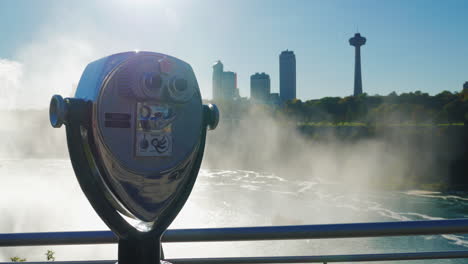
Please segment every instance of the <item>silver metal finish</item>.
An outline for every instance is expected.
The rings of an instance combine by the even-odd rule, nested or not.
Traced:
[[[67,143],[72,164],[80,186],[96,212],[118,237],[118,260],[120,264],[145,263],[158,263],[161,257],[161,241],[162,235],[186,202],[196,180],[201,164],[204,152],[207,126],[215,127],[220,116],[215,106],[203,106],[199,87],[193,70],[189,64],[174,57],[155,52],[126,52],[109,56],[90,63],[86,68],[81,78],[74,98],[64,99],[57,95],[52,98],[50,106],[50,122],[54,128],[66,124]],[[71,234],[46,233],[46,244],[62,243]],[[79,235],[67,243],[80,244],[88,238]],[[26,234],[27,239],[43,239],[40,234]],[[92,242],[103,243],[101,237]],[[116,242],[116,238],[111,236],[112,242]]]
[[[86,68],[81,78],[74,98],[64,99],[59,95],[53,96],[50,105],[50,121],[53,127],[60,127],[67,122],[67,112],[70,100],[81,100],[90,106],[90,131],[83,130],[83,138],[89,134],[93,135],[93,164],[99,163],[99,168],[92,168],[98,172],[95,180],[103,186],[104,197],[121,213],[141,221],[135,226],[139,231],[148,232],[152,230],[158,217],[172,210],[171,205],[178,204],[177,200],[195,176],[192,172],[198,153],[203,152],[201,144],[204,133],[204,112],[199,87],[191,66],[182,60],[164,54],[151,52],[125,52],[106,57],[90,63]],[[210,127],[215,127],[219,116],[214,106],[210,106],[211,112]]]
[[[183,190],[195,157],[194,153],[198,153],[199,149],[203,118],[201,97],[196,79],[190,65],[178,59],[163,54],[150,52],[140,52],[129,55],[117,65],[113,65],[111,72],[104,71],[96,88],[100,90],[93,104],[92,126],[99,158],[104,166],[103,181],[127,210],[119,210],[123,213],[140,220],[150,227],[162,213],[168,209],[178,194]],[[102,65],[105,70],[112,59]],[[78,86],[77,93],[83,88]]]

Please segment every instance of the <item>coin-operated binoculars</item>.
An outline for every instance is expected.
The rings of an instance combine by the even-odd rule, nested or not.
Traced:
[[[188,198],[197,177],[204,151],[207,128],[214,129],[217,125],[220,116],[215,105],[203,105],[197,81],[190,65],[176,58],[157,53],[147,52],[127,52],[109,56],[91,63],[86,68],[81,78],[74,98],[63,98],[58,95],[53,96],[50,105],[50,120],[53,127],[59,127],[65,123],[69,153],[73,167],[81,188],[97,213],[119,238],[118,256],[119,264],[152,264],[159,263],[161,256],[161,236],[179,212]]]

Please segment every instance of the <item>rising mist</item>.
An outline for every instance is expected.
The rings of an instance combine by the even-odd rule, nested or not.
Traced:
[[[305,179],[319,178],[325,181],[333,182],[364,189],[377,187],[388,188],[408,188],[415,174],[438,170],[433,163],[435,157],[434,153],[427,152],[420,152],[416,145],[409,136],[394,129],[382,130],[377,137],[365,137],[354,140],[344,140],[339,134],[344,134],[340,130],[347,129],[345,133],[350,134],[360,128],[352,128],[328,127],[320,128],[320,137],[301,132],[294,121],[281,114],[276,114],[261,107],[249,107],[248,112],[240,119],[224,119],[217,130],[210,132],[204,163],[205,167],[217,169],[240,169],[255,170],[271,172],[292,179]],[[427,145],[432,145],[430,139],[419,138]]]

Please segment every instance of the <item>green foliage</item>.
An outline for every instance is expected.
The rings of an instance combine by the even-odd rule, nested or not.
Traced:
[[[48,261],[55,261],[55,252],[51,250],[47,250],[46,254],[45,252],[47,262]],[[26,258],[21,258],[16,256],[14,257],[10,257],[10,261],[13,262],[25,262],[27,261]]]
[[[293,100],[285,103],[280,110],[289,117],[293,117],[302,124],[316,124],[325,122],[329,123],[338,124],[354,123],[361,124],[412,124],[463,123],[468,121],[468,90],[465,90],[460,93],[453,93],[448,91],[444,91],[434,96],[419,91],[407,93],[403,93],[399,95],[393,92],[386,96],[375,95],[371,96],[364,94],[358,96],[338,97],[327,97],[317,100],[310,100],[304,102],[300,100]]]
[[[22,258],[15,256],[16,257],[11,257],[10,260],[12,262],[24,262],[28,261],[24,258]]]
[[[55,252],[51,250],[47,250],[46,254],[45,252],[46,258],[46,260],[49,261],[55,261],[55,255],[54,257]]]
[[[257,104],[245,98],[241,98],[233,101],[215,101],[219,108],[223,119],[241,119],[253,109],[269,112],[276,116],[280,115],[293,122],[297,122],[301,125],[318,125],[323,126],[327,124],[333,126],[342,125],[346,126],[375,125],[387,125],[398,126],[410,124],[437,124],[468,123],[468,88],[458,92],[443,91],[434,96],[418,91],[398,94],[393,92],[385,96],[362,94],[358,96],[336,97],[326,97],[319,99],[304,101],[296,99],[285,102],[281,105],[269,104]]]

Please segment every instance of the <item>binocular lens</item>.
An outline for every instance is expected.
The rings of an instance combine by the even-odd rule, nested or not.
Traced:
[[[160,75],[156,73],[150,73],[146,75],[145,76],[145,82],[144,80],[145,86],[146,88],[152,91],[155,91],[161,88],[162,84],[162,79]]]

